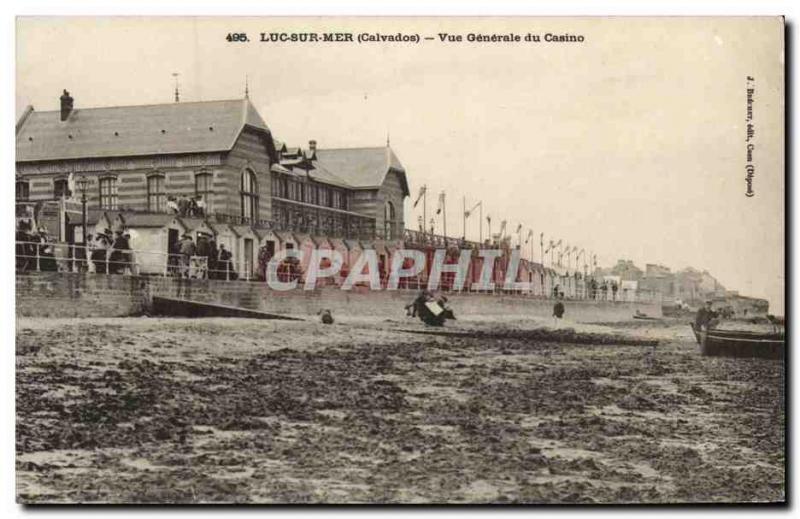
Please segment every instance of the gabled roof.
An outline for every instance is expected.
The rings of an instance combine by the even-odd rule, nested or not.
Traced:
[[[110,225],[114,218],[107,214],[107,210],[94,208],[95,209],[87,209],[87,225],[95,225],[105,216]],[[70,225],[81,225],[83,221],[82,213],[78,213],[69,215],[69,221]]]
[[[284,243],[289,242],[293,243],[297,241],[290,231],[275,231],[274,233],[278,240]]]
[[[256,236],[256,234],[250,226],[246,225],[232,225],[230,226],[239,237],[244,237],[250,235]]]
[[[186,223],[180,218],[173,214],[157,213],[119,212],[118,216],[127,227],[152,227],[159,228],[164,227],[170,224],[176,220],[184,229],[188,229]]]
[[[18,123],[16,138],[16,162],[87,158],[101,158],[226,151],[232,148],[246,125],[269,134],[270,130],[248,99],[233,100],[178,103],[148,105],[73,109],[66,121],[60,121],[60,111],[26,112]],[[265,141],[272,149],[272,137]]]
[[[409,191],[404,168],[389,146],[379,147],[327,149],[316,149],[317,161],[322,167],[355,188],[376,188],[382,185],[388,172],[392,170],[400,174],[405,196],[409,195]]]

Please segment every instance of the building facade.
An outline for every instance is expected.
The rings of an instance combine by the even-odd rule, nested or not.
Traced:
[[[404,227],[403,205],[409,189],[404,169],[390,147],[318,150],[312,140],[308,149],[290,149],[275,140],[271,131],[249,99],[97,108],[76,108],[73,98],[64,90],[59,111],[38,112],[29,106],[16,124],[16,196],[18,203],[35,203],[66,199],[79,200],[85,195],[89,209],[120,213],[147,213],[168,214],[174,211],[171,201],[183,198],[202,200],[203,216],[212,222],[251,226],[255,229],[309,233],[346,238],[366,239],[400,235]],[[71,242],[71,235],[61,238]]]

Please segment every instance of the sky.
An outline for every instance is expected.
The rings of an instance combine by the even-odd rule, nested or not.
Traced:
[[[427,219],[433,217],[439,192],[445,191],[447,234],[461,237],[464,198],[468,207],[480,201],[496,232],[503,219],[512,235],[519,224],[548,241],[554,238],[597,255],[600,266],[611,266],[619,259],[632,259],[641,269],[648,263],[708,269],[726,288],[769,299],[772,312],[783,313],[784,273],[783,25],[777,18],[308,18],[18,18],[17,28],[16,114],[31,104],[38,110],[56,110],[62,88],[72,92],[76,108],[173,102],[174,72],[178,72],[182,101],[242,98],[247,77],[251,99],[277,139],[298,147],[315,138],[320,148],[385,145],[387,138],[406,170],[412,194],[406,205],[406,225],[416,229],[422,206],[411,207],[422,184],[428,186]],[[436,38],[418,43],[259,43],[260,32],[329,32],[414,34]],[[470,43],[467,34],[567,34],[584,36],[583,43]],[[754,197],[745,197],[747,76],[754,77]],[[468,219],[466,238],[478,239],[478,214]],[[438,42],[438,33],[461,34],[464,42]],[[250,42],[227,42],[228,33],[247,33]],[[443,218],[437,217],[436,232],[443,232]],[[533,259],[541,259],[537,243]]]

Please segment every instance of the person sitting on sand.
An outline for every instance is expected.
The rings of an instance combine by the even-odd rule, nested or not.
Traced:
[[[321,317],[321,322],[324,324],[333,324],[334,320],[329,309],[325,309],[320,311]]]
[[[432,294],[426,290],[422,289],[419,293],[415,299],[409,304],[405,306],[407,314],[411,317],[416,317],[419,311],[421,305],[423,305],[427,302],[432,300],[433,298]]]

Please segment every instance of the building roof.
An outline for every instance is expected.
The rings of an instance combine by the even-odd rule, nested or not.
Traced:
[[[93,108],[75,108],[65,122],[60,120],[60,111],[26,112],[17,124],[16,143],[16,162],[89,158],[101,158],[224,151],[231,150],[245,125],[269,133],[269,129],[248,99],[213,101]]]
[[[310,177],[317,181],[324,183],[346,188],[354,187],[345,180],[327,169],[323,164],[318,161],[313,162],[314,169],[310,170],[308,173]]]
[[[174,214],[155,213],[127,212],[121,211],[117,213],[127,227],[153,227],[157,228],[164,227],[170,224],[174,221],[178,221],[184,229],[188,228],[185,222]]]
[[[95,225],[105,216],[110,223],[114,218],[108,215],[106,209],[87,208],[87,225]],[[81,225],[83,221],[82,213],[78,213],[69,215],[69,225]]]
[[[316,161],[326,170],[355,188],[376,188],[382,185],[387,174],[392,169],[400,174],[405,194],[409,194],[405,171],[399,160],[389,146],[378,147],[323,149],[316,149]]]

